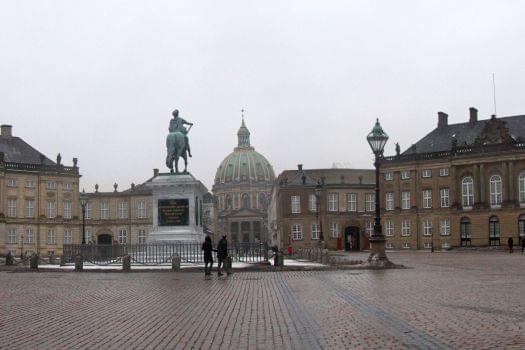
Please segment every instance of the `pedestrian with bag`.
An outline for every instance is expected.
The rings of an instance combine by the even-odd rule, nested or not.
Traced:
[[[202,245],[202,249],[204,252],[205,273],[205,275],[211,275],[211,271],[213,266],[213,259],[212,252],[213,250],[211,238],[210,236],[206,236],[205,240]],[[208,269],[208,265],[209,263],[209,267]]]
[[[511,237],[509,237],[508,240],[509,254],[513,253],[513,238]]]
[[[218,276],[222,276],[223,274],[221,271],[221,266],[225,266],[224,267],[227,273],[228,271],[225,265],[227,257],[228,257],[228,247],[226,238],[225,234],[218,243],[217,248],[218,268]]]

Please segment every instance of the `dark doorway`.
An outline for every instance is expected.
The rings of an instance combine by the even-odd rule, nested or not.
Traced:
[[[360,239],[359,228],[355,226],[345,227],[345,250],[348,251],[359,251],[360,249]]]
[[[102,234],[98,236],[97,240],[97,244],[102,245],[111,245],[112,243],[112,236],[109,234]]]

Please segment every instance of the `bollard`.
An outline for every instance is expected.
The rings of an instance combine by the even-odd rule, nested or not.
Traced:
[[[48,260],[49,258],[49,264],[51,265],[55,265],[56,263],[56,258],[54,254],[50,254]]]
[[[77,255],[76,257],[75,255],[75,271],[82,271],[83,269],[83,257],[81,255]]]
[[[8,252],[7,256],[6,254],[6,258],[5,262],[6,266],[13,266],[14,264],[14,258],[12,254],[10,253],[12,252]]]
[[[322,254],[321,261],[322,264],[327,265],[329,264],[329,258],[328,251],[329,250],[326,249],[322,250]]]
[[[276,252],[274,256],[274,266],[279,266],[279,259],[280,253],[278,252]]]
[[[179,255],[174,255],[172,258],[172,269],[175,271],[180,271],[181,267],[181,259]]]
[[[131,270],[131,257],[130,255],[126,255],[122,257],[122,270],[126,272],[132,271]]]
[[[38,255],[34,254],[30,257],[30,269],[35,270],[39,269],[38,268],[38,262],[39,258]]]
[[[225,268],[227,275],[230,275],[232,272],[232,260],[231,256],[227,256],[225,262]]]
[[[66,259],[65,255],[62,255],[60,259],[60,266],[65,266],[66,264]]]

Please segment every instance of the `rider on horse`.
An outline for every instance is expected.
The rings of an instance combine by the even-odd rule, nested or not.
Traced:
[[[169,133],[176,132],[180,132],[184,135],[185,141],[186,149],[188,153],[189,157],[192,157],[189,143],[188,136],[187,135],[188,131],[184,126],[184,125],[188,125],[192,126],[194,124],[189,122],[178,116],[179,112],[176,108],[172,113],[173,117],[174,118],[170,120],[169,129]]]

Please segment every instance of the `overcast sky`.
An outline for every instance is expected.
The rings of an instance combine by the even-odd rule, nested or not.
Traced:
[[[481,118],[487,118],[494,112],[492,74],[496,76],[497,112],[499,116],[525,114],[525,20],[525,1],[190,1],[4,1],[0,2],[0,122],[13,125],[13,132],[54,160],[58,151],[67,165],[77,156],[82,175],[81,186],[91,191],[96,182],[107,192],[116,181],[120,190],[150,178],[153,167],[165,171],[165,139],[172,109],[179,108],[182,117],[195,124],[190,133],[193,156],[188,169],[210,189],[218,164],[236,146],[241,108],[245,108],[246,123],[251,132],[252,145],[272,163],[277,174],[302,162],[306,168],[331,167],[333,162],[347,162],[358,169],[372,167],[372,155],[365,138],[378,116],[390,139],[385,153],[394,154],[394,143],[399,141],[402,151],[437,126],[437,111],[448,112],[451,124],[468,120],[468,106],[478,107]]]

